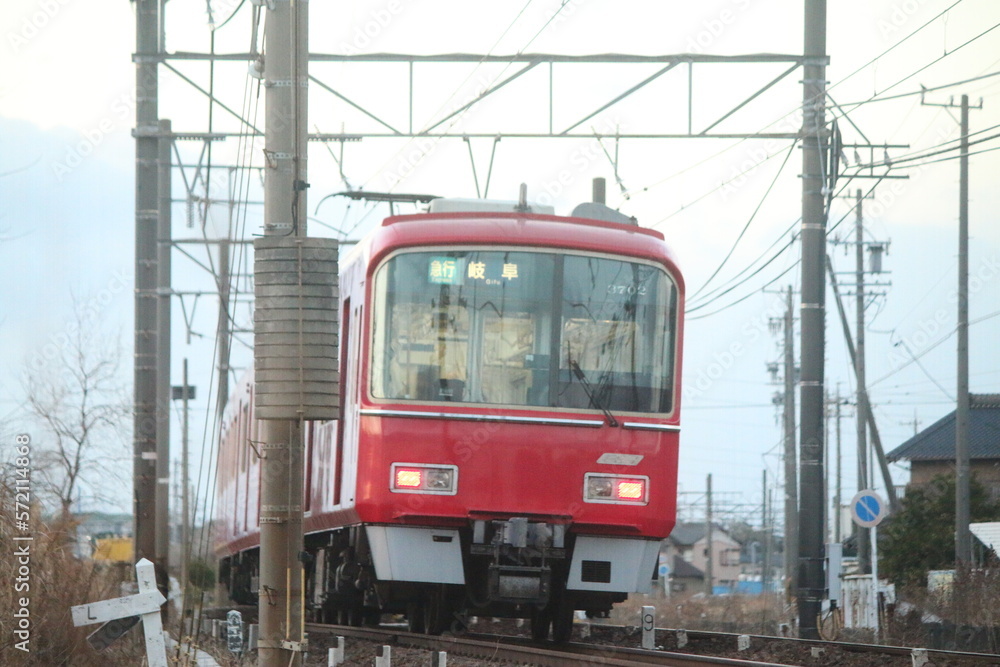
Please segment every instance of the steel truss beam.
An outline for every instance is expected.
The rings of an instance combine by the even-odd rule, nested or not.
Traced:
[[[696,54],[640,55],[614,53],[576,56],[546,53],[505,55],[464,54],[414,55],[383,53],[352,55],[312,53],[310,63],[341,63],[394,64],[407,67],[409,85],[397,91],[407,99],[388,103],[392,109],[406,108],[408,112],[407,128],[400,128],[384,119],[385,115],[352,99],[313,72],[308,78],[318,87],[382,126],[379,132],[319,133],[309,135],[310,141],[343,142],[379,138],[449,137],[458,138],[593,138],[594,133],[574,130],[609,108],[648,86],[663,75],[681,65],[687,65],[687,130],[679,132],[620,132],[613,136],[622,139],[679,139],[684,138],[755,139],[795,139],[798,132],[711,132],[717,127],[802,66],[827,64],[828,59],[784,54],[757,54],[726,56]],[[448,121],[482,103],[487,98],[540,65],[548,65],[548,128],[537,132],[508,132],[468,133],[442,128]],[[417,90],[414,81],[414,67],[428,68],[438,64],[464,64],[500,63],[521,66],[514,72],[493,83],[472,100],[417,129],[414,124],[413,100]],[[663,66],[560,130],[554,126],[555,86],[555,69],[556,65],[597,64],[628,66],[658,64]],[[790,65],[774,78],[761,84],[754,92],[699,131],[695,131],[693,112],[694,65],[731,64],[786,64]],[[239,118],[250,132],[214,133],[212,138],[259,136],[259,131],[209,91],[200,86],[172,65],[170,61],[252,61],[256,54],[246,53],[213,54],[209,53],[178,52],[136,56],[134,61],[160,63],[232,116]],[[199,133],[186,133],[189,138],[199,137]],[[575,107],[571,100],[566,106]]]

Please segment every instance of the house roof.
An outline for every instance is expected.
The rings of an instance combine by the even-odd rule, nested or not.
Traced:
[[[692,546],[705,537],[706,531],[706,524],[703,522],[678,522],[670,534],[668,538],[673,544],[681,546]],[[729,536],[729,533],[719,525],[713,523],[713,534],[724,535]]]
[[[970,396],[969,427],[969,450],[970,460],[1000,459],[1000,394],[975,394]],[[953,460],[955,456],[955,412],[953,411],[888,453],[886,457],[890,462],[902,460],[917,461],[936,461]]]
[[[675,578],[689,578],[704,579],[704,572],[700,569],[688,562],[678,555],[675,554],[672,565],[671,576]]]
[[[998,554],[1000,554],[1000,522],[986,522],[982,523],[969,523],[970,530],[986,547],[991,549]]]

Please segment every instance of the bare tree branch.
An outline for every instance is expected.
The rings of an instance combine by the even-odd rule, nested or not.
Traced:
[[[64,517],[71,515],[73,504],[84,490],[98,499],[112,500],[108,492],[118,487],[115,482],[123,482],[127,473],[122,464],[128,460],[128,440],[130,407],[124,385],[118,371],[122,352],[117,336],[108,336],[100,330],[98,322],[88,321],[78,299],[74,299],[74,318],[59,338],[62,343],[45,364],[26,365],[22,380],[28,410],[41,430],[37,438],[37,472],[42,488]]]

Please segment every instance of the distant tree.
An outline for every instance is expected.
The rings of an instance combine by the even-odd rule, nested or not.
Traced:
[[[927,572],[931,570],[950,569],[955,566],[955,505],[956,483],[953,475],[938,475],[929,484],[909,488],[899,511],[890,517],[879,532],[879,571],[898,585],[925,586]],[[972,477],[970,484],[970,514],[972,522],[1000,520],[1000,503],[990,502],[986,489]]]
[[[66,522],[72,515],[72,506],[86,486],[89,493],[100,499],[110,499],[101,491],[121,488],[120,469],[127,452],[124,439],[129,427],[127,398],[119,375],[120,347],[116,337],[109,337],[99,328],[99,324],[77,303],[75,314],[63,333],[55,337],[26,364],[22,380],[28,410],[39,430],[32,434],[33,446],[32,452],[33,466],[39,488],[55,506],[60,518]]]
[[[213,587],[216,581],[216,576],[214,571],[209,563],[203,559],[196,559],[191,562],[189,566],[189,579],[191,586],[201,591],[207,590]]]

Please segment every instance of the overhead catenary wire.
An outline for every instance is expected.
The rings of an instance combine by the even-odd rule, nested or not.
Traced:
[[[688,316],[687,320],[694,320],[703,319],[720,313],[748,299],[756,294],[761,292],[776,282],[783,277],[790,271],[801,263],[800,259],[794,262],[779,274],[756,290],[712,312],[694,316]]]
[[[945,15],[945,14],[965,0],[958,0],[910,33],[899,40],[863,65],[826,88],[827,93],[856,75],[882,58]],[[664,183],[729,151],[748,141],[748,138],[743,138],[714,154],[668,177],[649,185],[629,192],[645,192]],[[795,108],[783,114],[777,119],[763,126],[759,131],[761,132],[782,121],[801,107],[797,106]],[[888,90],[905,80],[911,78],[928,66],[925,66],[889,87],[883,90]],[[868,103],[872,99],[851,104],[856,107]],[[962,84],[957,82],[939,87],[939,89]],[[961,46],[945,55],[949,55],[961,48]]]
[[[877,100],[878,96],[910,79],[944,59],[954,54],[988,34],[999,27],[1000,23],[997,23],[971,38],[954,49],[945,53],[907,75],[866,100],[852,104],[856,108],[865,105]]]
[[[451,101],[471,79],[474,74],[484,63],[486,59],[513,28],[521,18],[534,0],[527,0],[518,13],[494,42],[485,55],[472,69],[466,77],[439,106],[435,112],[435,116],[443,111]],[[375,172],[374,176],[381,173],[388,165],[412,143],[412,137],[380,167]],[[543,30],[549,24],[562,9],[565,4],[565,0],[556,12],[543,27]],[[492,83],[496,82],[510,66],[509,62],[498,76],[494,79]],[[368,178],[360,188],[365,189],[372,178]],[[456,116],[456,121],[464,115],[464,111]],[[440,137],[434,141],[434,146],[440,141]],[[449,127],[453,126],[454,120]]]
[[[960,145],[944,147],[948,144],[960,141],[964,138],[960,137],[956,139],[951,139],[929,148],[921,152],[880,161],[856,165],[856,169],[869,169],[880,166],[895,167],[901,164],[918,161],[960,149]],[[967,146],[973,146],[1000,138],[1000,132],[986,137],[982,137],[974,141],[968,141]],[[986,129],[969,134],[967,139],[978,134],[997,129],[999,124]]]
[[[793,141],[787,152],[783,161],[772,180],[754,210],[736,238],[726,255],[706,281],[693,293],[692,298],[696,297],[706,288],[725,266],[733,254],[770,194],[781,175],[785,167],[797,144],[797,141]]]

